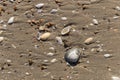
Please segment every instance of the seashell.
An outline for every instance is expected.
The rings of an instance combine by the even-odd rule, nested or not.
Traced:
[[[67,26],[69,27],[65,27],[61,32],[61,35],[65,35],[69,33],[70,32],[71,26]]]
[[[1,43],[4,39],[4,37],[0,37],[0,41]]]
[[[90,37],[88,38],[83,42],[88,45],[92,43],[93,43],[94,39],[93,37]]]
[[[39,9],[43,7],[44,5],[44,3],[40,3],[34,6]]]
[[[51,33],[47,32],[40,35],[40,40],[46,40],[50,37]]]
[[[81,54],[79,49],[77,48],[71,48],[73,49],[69,49],[65,54],[64,57],[65,61],[69,63],[70,65],[74,65],[77,64],[80,58],[80,54]]]
[[[14,18],[16,17],[10,17],[8,21],[8,24],[12,24],[14,22]]]

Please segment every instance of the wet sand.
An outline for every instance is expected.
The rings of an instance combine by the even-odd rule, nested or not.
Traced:
[[[120,0],[16,0],[10,3],[11,0],[5,1],[7,0],[2,0],[0,3],[0,37],[3,37],[4,39],[0,41],[0,80],[120,80],[120,48],[119,50],[120,38]],[[83,49],[84,54],[82,54],[83,58],[80,58],[79,63],[75,66],[68,66],[63,58],[65,53],[66,49],[72,48],[77,47]],[[38,40],[38,32],[43,33],[49,32],[51,35],[44,40]],[[61,35],[61,31],[68,26],[72,26],[72,29],[65,35]],[[11,16],[15,18],[12,24],[7,24]],[[92,37],[93,39],[89,44],[85,44],[85,40]],[[60,37],[64,43],[61,44],[57,42],[56,37]],[[42,3],[44,5],[38,9],[34,6]],[[44,30],[41,30],[40,26],[46,26],[42,28]],[[106,57],[105,54],[111,55]],[[53,53],[51,54],[48,53]]]

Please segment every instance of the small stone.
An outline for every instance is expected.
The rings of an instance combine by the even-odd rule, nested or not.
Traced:
[[[67,20],[67,17],[61,17],[61,20]]]
[[[98,23],[99,23],[97,19],[93,19],[93,24],[98,25]]]
[[[56,49],[54,47],[50,47],[49,49],[54,51]]]
[[[55,9],[53,9],[49,12],[53,14],[57,12],[59,10]]]
[[[4,37],[0,37],[0,41],[1,43],[4,39]]]
[[[40,40],[46,40],[50,37],[51,33],[49,32],[45,32],[47,33],[40,34],[39,37]]]
[[[84,42],[84,43],[88,45],[94,42],[94,38],[92,37],[87,38]]]
[[[114,76],[110,77],[113,79],[111,80],[120,80],[120,77]]]
[[[12,61],[11,60],[7,60],[6,62],[11,63]]]
[[[43,7],[44,5],[44,3],[40,3],[34,6],[39,9]]]
[[[119,11],[120,11],[120,6],[116,6],[115,9]]]
[[[8,21],[8,24],[12,24],[14,22],[14,18],[16,17],[10,17]]]
[[[69,34],[70,30],[71,30],[71,26],[67,26],[69,27],[65,27],[63,30],[62,28],[61,35],[65,35]]]
[[[53,59],[49,62],[54,63],[58,60],[55,58]]]
[[[45,61],[45,63],[49,61],[47,60],[43,60],[44,63]]]
[[[112,54],[104,54],[105,59],[106,58],[108,58],[112,57]]]
[[[56,39],[58,43],[58,44],[62,44],[63,45],[64,44],[62,38],[60,37],[56,37]]]
[[[25,73],[27,76],[31,74],[28,72]]]
[[[50,52],[46,54],[48,55],[46,56],[53,56],[55,54]]]

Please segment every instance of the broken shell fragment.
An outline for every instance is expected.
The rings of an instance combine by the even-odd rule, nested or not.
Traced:
[[[84,43],[88,45],[94,42],[94,38],[92,37],[87,38],[84,42]]]
[[[40,40],[46,40],[50,37],[51,33],[49,32],[45,32],[47,33],[44,33],[40,35]]]
[[[61,32],[61,35],[64,35],[69,34],[71,27],[72,26],[67,26],[69,27],[65,27]]]
[[[65,61],[69,63],[71,65],[76,65],[78,62],[80,58],[80,54],[81,54],[79,49],[77,48],[71,48],[73,49],[69,49],[65,54],[64,57]]]
[[[14,18],[16,17],[10,17],[8,21],[8,24],[12,24],[14,22]]]

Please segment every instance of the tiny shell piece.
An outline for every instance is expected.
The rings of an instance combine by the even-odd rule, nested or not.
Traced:
[[[63,30],[62,28],[61,35],[65,35],[69,33],[71,28],[69,25],[67,28],[66,26]]]
[[[12,24],[14,22],[14,18],[16,17],[10,17],[8,21],[8,24]]]

